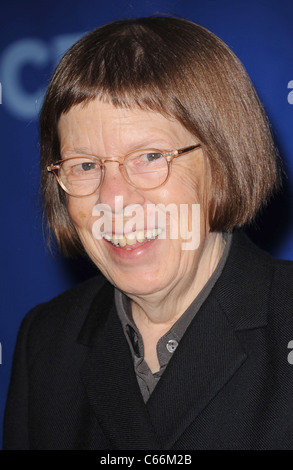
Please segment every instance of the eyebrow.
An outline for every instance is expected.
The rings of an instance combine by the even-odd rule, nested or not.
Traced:
[[[90,155],[88,156],[93,155],[90,151],[89,153],[88,150],[84,148],[68,148],[70,149],[66,149],[66,151],[62,152],[64,155],[73,154]]]

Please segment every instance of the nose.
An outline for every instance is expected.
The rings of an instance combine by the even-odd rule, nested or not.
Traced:
[[[119,163],[114,160],[106,160],[104,163],[104,176],[99,189],[99,201],[100,203],[109,205],[114,212],[115,208],[115,198],[119,197],[123,199],[123,205],[124,207],[130,204],[143,204],[144,199],[141,193],[129,184],[122,175],[119,169]]]

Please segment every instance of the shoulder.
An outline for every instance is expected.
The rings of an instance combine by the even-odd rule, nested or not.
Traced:
[[[293,277],[293,261],[278,259],[273,259],[273,262],[275,270],[275,282],[276,282],[280,285],[288,285],[290,286],[290,290],[293,291],[292,279]]]
[[[235,255],[236,252],[242,259],[242,264],[252,268],[256,265],[260,265],[268,269],[268,274],[270,275],[272,270],[275,272],[275,280],[281,281],[279,282],[292,280],[293,272],[293,261],[274,258],[270,253],[265,251],[248,238],[242,231],[236,231],[233,235],[232,247]]]
[[[293,328],[293,262],[276,259],[253,243],[247,236],[240,232],[235,232],[233,236],[229,255],[222,273],[215,287],[214,293],[221,305],[227,313],[232,324],[237,328],[250,328],[266,324],[268,319],[274,322],[286,317],[289,325],[291,321]]]
[[[278,298],[283,297],[287,299],[291,298],[293,303],[293,261],[289,260],[279,259],[274,257],[254,244],[249,240],[248,244],[249,248],[246,252],[247,259],[251,267],[251,271],[253,271],[256,265],[260,265],[263,279],[265,280],[269,280],[271,284],[270,291],[272,298]],[[251,272],[252,278],[253,276],[253,272]]]
[[[18,337],[27,337],[27,340],[33,339],[34,344],[43,344],[48,339],[62,337],[66,331],[67,338],[68,335],[76,338],[85,321],[93,301],[108,283],[102,275],[98,275],[60,294],[49,301],[39,304],[26,314],[21,324]]]
[[[293,261],[275,258],[249,241],[250,247],[247,253],[249,253],[248,257],[251,273],[251,281],[258,289],[252,290],[253,294],[252,302],[257,303],[260,299],[267,308],[268,324],[273,327],[276,333],[279,329],[286,338],[288,334],[293,340]],[[267,297],[261,294],[266,291]]]
[[[273,261],[274,271],[271,290],[271,301],[280,316],[286,310],[289,314],[289,318],[290,322],[293,328],[293,261],[279,260],[278,259]]]

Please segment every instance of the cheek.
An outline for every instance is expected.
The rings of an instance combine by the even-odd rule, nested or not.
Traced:
[[[81,219],[81,221],[87,218],[87,215],[83,210],[79,210],[78,213],[78,217],[80,221]]]
[[[168,183],[168,187],[166,185],[164,197],[169,200],[178,204],[182,203],[186,203],[190,204],[195,203],[200,203],[202,199],[203,188],[202,182],[202,178],[200,178],[193,168],[188,169],[184,168],[179,168],[173,172],[172,177]]]
[[[179,211],[180,215],[180,225],[179,230],[183,231],[183,238],[192,241],[191,245],[187,244],[187,246],[196,246],[209,230],[208,212],[209,188],[209,183],[206,165],[201,161],[186,167],[177,168],[174,172],[169,191],[169,201],[181,205],[185,206],[185,210],[181,212],[181,206]],[[184,256],[188,257],[190,252],[188,251],[183,251]]]
[[[92,210],[94,203],[86,198],[84,199],[69,197],[67,206],[69,215],[71,219],[75,226],[81,229],[85,228],[90,225],[92,217]]]
[[[209,170],[207,163],[203,158],[199,158],[199,159],[192,162],[189,167],[185,168],[185,172],[180,175],[181,178],[182,188],[184,188],[185,196],[187,200],[186,202],[193,203],[197,203],[201,205],[201,210],[206,212],[207,206],[207,202],[209,199],[209,189],[210,185]]]

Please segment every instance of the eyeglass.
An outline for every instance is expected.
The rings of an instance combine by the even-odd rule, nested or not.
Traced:
[[[132,152],[123,157],[116,159],[101,158],[94,156],[73,156],[57,162],[48,166],[47,171],[53,173],[62,189],[68,194],[72,196],[79,197],[89,196],[97,191],[103,181],[105,170],[105,162],[111,163],[115,162],[119,164],[119,170],[127,183],[139,190],[146,190],[157,189],[166,183],[170,176],[171,172],[171,167],[173,159],[191,152],[201,147],[201,144],[197,144],[188,147],[170,151],[163,151],[155,149],[145,149]]]

